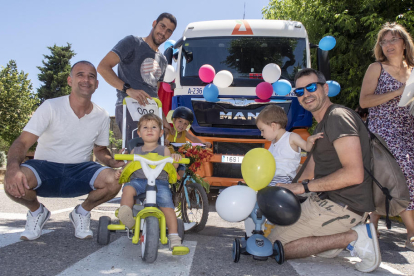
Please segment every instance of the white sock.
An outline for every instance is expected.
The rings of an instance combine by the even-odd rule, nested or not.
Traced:
[[[82,215],[82,216],[86,216],[91,212],[86,210],[82,207],[81,203],[75,210],[76,213]]]
[[[171,233],[168,235],[177,236],[178,236],[178,233]]]
[[[43,206],[41,203],[40,206],[36,211],[32,212],[31,210],[30,212],[32,216],[32,217],[36,217],[37,216],[41,213],[43,212]]]

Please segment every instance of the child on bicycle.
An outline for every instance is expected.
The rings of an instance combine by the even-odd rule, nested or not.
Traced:
[[[181,155],[177,154],[171,154],[168,148],[158,144],[158,140],[163,134],[163,130],[161,129],[162,123],[161,119],[156,114],[145,114],[140,119],[138,123],[138,128],[137,132],[144,142],[144,145],[140,147],[135,147],[130,154],[137,154],[144,155],[151,152],[156,153],[160,155],[173,157],[174,161],[181,161]],[[171,192],[169,188],[168,174],[163,170],[156,180],[157,194],[156,198],[157,204],[165,216],[169,234],[168,238],[170,242],[170,250],[177,246],[181,246],[181,239],[178,234],[177,221]],[[120,220],[124,223],[126,227],[131,228],[135,225],[135,220],[133,214],[132,208],[135,202],[133,197],[146,192],[147,180],[142,169],[136,171],[131,175],[130,182],[124,184],[118,216]],[[179,164],[172,164],[177,168]]]
[[[181,106],[174,110],[172,117],[173,122],[174,130],[172,134],[168,134],[165,140],[165,145],[169,147],[171,153],[175,153],[174,148],[170,144],[171,142],[178,143],[186,143],[186,138],[191,141],[197,143],[202,143],[206,145],[206,147],[211,147],[211,143],[202,141],[197,137],[187,132],[187,127],[193,122],[194,118],[193,112],[189,108]],[[180,164],[178,167],[178,174],[182,177],[184,173],[185,169],[184,165]]]
[[[295,176],[299,167],[301,158],[301,149],[309,152],[316,140],[323,137],[323,133],[318,133],[307,138],[307,141],[303,140],[298,134],[291,132],[285,131],[288,119],[286,113],[280,106],[274,105],[267,105],[256,118],[256,125],[265,139],[272,142],[269,149],[276,161],[276,172],[269,186],[274,186],[278,183],[291,183]],[[267,222],[265,225],[265,237],[269,234],[274,225]]]

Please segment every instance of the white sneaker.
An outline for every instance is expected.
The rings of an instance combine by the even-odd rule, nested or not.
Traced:
[[[347,249],[351,251],[351,255],[359,257],[361,260],[361,262],[355,264],[357,270],[364,272],[370,272],[378,268],[381,262],[381,257],[378,240],[375,227],[373,223],[367,224],[360,224],[352,228],[353,230],[357,232],[358,236],[357,240],[353,242],[348,245]]]
[[[82,239],[93,238],[93,233],[90,229],[90,217],[91,217],[90,213],[86,216],[76,213],[76,206],[75,208],[69,215],[69,217],[73,224],[75,229],[75,237]]]
[[[47,220],[50,218],[50,212],[47,208],[42,205],[43,207],[43,212],[39,213],[36,217],[33,217],[30,211],[27,212],[27,219],[25,229],[21,235],[20,239],[23,240],[34,240],[40,237],[41,233],[42,233],[42,229]]]

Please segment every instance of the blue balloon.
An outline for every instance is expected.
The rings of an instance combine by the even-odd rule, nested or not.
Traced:
[[[172,40],[167,40],[166,42],[165,40],[164,47],[164,51],[170,47],[174,45],[175,45],[176,41]],[[179,51],[177,50],[179,49],[174,49],[173,47],[173,52],[174,54]]]
[[[331,97],[337,96],[340,92],[341,88],[339,83],[335,81],[331,80],[330,80],[326,82],[328,84],[329,88],[328,96]]]
[[[206,100],[210,102],[217,102],[218,100],[219,90],[217,86],[213,84],[209,84],[205,86],[203,90],[203,95]]]
[[[326,36],[322,38],[319,43],[319,48],[325,51],[328,51],[334,48],[336,44],[336,39],[334,37],[330,36]]]
[[[284,96],[290,93],[292,88],[291,84],[288,80],[282,79],[281,79],[276,82],[272,84],[273,88],[273,89],[277,95]]]

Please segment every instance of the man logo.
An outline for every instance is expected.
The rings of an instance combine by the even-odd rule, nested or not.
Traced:
[[[236,20],[236,24],[237,23],[232,33],[232,35],[253,35],[253,32],[247,20]]]
[[[247,116],[242,112],[237,112],[233,117],[233,112],[226,112],[220,111],[220,120],[240,120],[245,121],[246,119],[249,120],[255,120],[259,114],[260,112],[253,113],[251,112],[247,112]]]

